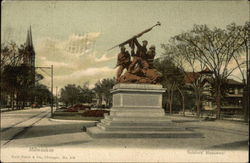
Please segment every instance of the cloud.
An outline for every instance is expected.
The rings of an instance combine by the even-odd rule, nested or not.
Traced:
[[[55,85],[62,87],[67,84],[81,84],[86,81],[89,81],[92,86],[98,79],[104,78],[113,77],[115,73],[114,67],[116,55],[110,55],[106,53],[102,53],[95,50],[94,47],[95,42],[99,39],[100,33],[98,32],[94,32],[81,35],[73,34],[69,36],[67,40],[62,40],[50,38],[43,38],[39,40],[37,45],[35,45],[36,56],[36,66],[49,66],[53,65],[54,69],[54,77]],[[44,83],[49,83],[50,78],[44,79]]]
[[[60,75],[55,75],[54,78],[54,85],[59,87],[60,88],[61,88],[68,84],[72,84],[83,85],[84,82],[88,81],[91,88],[93,88],[95,83],[99,80],[101,80],[105,78],[111,78],[114,76],[116,69],[113,69],[106,66],[102,67],[98,67],[100,68],[92,67],[88,68],[84,70],[82,70],[76,71],[70,74]],[[46,78],[41,82],[48,85],[48,87],[51,83],[51,78]]]
[[[100,36],[100,33],[98,32],[95,33],[91,32],[93,33],[88,33],[84,35],[80,35],[72,34],[73,35],[69,36],[69,39],[65,41],[60,44],[63,49],[70,53],[71,53],[80,55],[91,52],[92,48],[95,43],[96,39]]]
[[[65,75],[57,76],[56,79],[63,80],[67,79],[68,78],[78,79],[84,77],[97,77],[95,76],[107,73],[112,73],[116,70],[105,66],[106,67],[100,67],[98,68],[94,67],[88,68],[84,70],[80,70],[72,73],[73,74]]]
[[[40,62],[46,63],[48,65],[52,65],[58,68],[63,67],[75,67],[75,66],[68,63],[63,62],[51,61],[47,60],[47,58],[45,57],[38,57],[39,60],[40,58]]]
[[[113,55],[115,56],[109,57],[106,55],[108,54],[105,54],[103,55],[99,58],[94,58],[95,62],[102,62],[111,60],[117,58],[117,56]]]

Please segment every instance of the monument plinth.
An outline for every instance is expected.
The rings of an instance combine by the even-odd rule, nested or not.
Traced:
[[[165,115],[163,110],[162,107],[162,93],[165,92],[161,85],[145,84],[125,84],[121,83],[116,85],[115,85],[111,91],[113,95],[113,106],[110,113],[110,116],[134,116],[153,117],[151,116],[161,117]]]
[[[164,110],[162,108],[162,95],[165,90],[161,85],[147,84],[130,84],[120,83],[115,85],[111,91],[113,98],[113,106],[110,111],[110,115],[105,115],[105,118],[98,123],[96,127],[87,128],[87,133],[93,137],[102,138],[152,138],[182,138],[197,137],[201,137],[202,135],[178,126],[173,122],[165,116]]]

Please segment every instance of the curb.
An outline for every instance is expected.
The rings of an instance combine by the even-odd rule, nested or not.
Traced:
[[[65,120],[61,119],[47,118],[51,121],[60,122],[91,122],[95,123],[99,121],[89,120]]]

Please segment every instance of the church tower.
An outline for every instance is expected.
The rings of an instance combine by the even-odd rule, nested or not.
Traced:
[[[31,25],[27,32],[27,36],[25,46],[25,50],[24,61],[23,59],[24,64],[29,65],[27,66],[35,67],[35,53],[33,45],[32,34]]]
[[[23,48],[25,48],[21,51],[23,51],[23,65],[27,66],[29,69],[32,77],[31,81],[33,88],[35,85],[35,53],[33,44],[32,35],[32,34],[31,25],[27,31],[27,36],[26,41]]]

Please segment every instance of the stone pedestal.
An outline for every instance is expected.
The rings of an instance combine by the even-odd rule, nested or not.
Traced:
[[[141,137],[144,138],[148,137],[157,138],[178,138],[197,137],[201,137],[201,134],[179,127],[165,116],[164,110],[162,108],[162,95],[165,91],[161,85],[143,84],[128,84],[122,83],[114,86],[111,92],[113,96],[113,107],[112,107],[109,115],[105,115],[105,118],[98,123],[96,127],[87,128],[87,133],[93,137],[106,138],[137,138]]]
[[[113,116],[138,117],[164,117],[164,111],[162,108],[162,93],[165,92],[161,85],[141,84],[116,84],[111,91],[113,95],[113,106],[109,115],[115,117]]]

